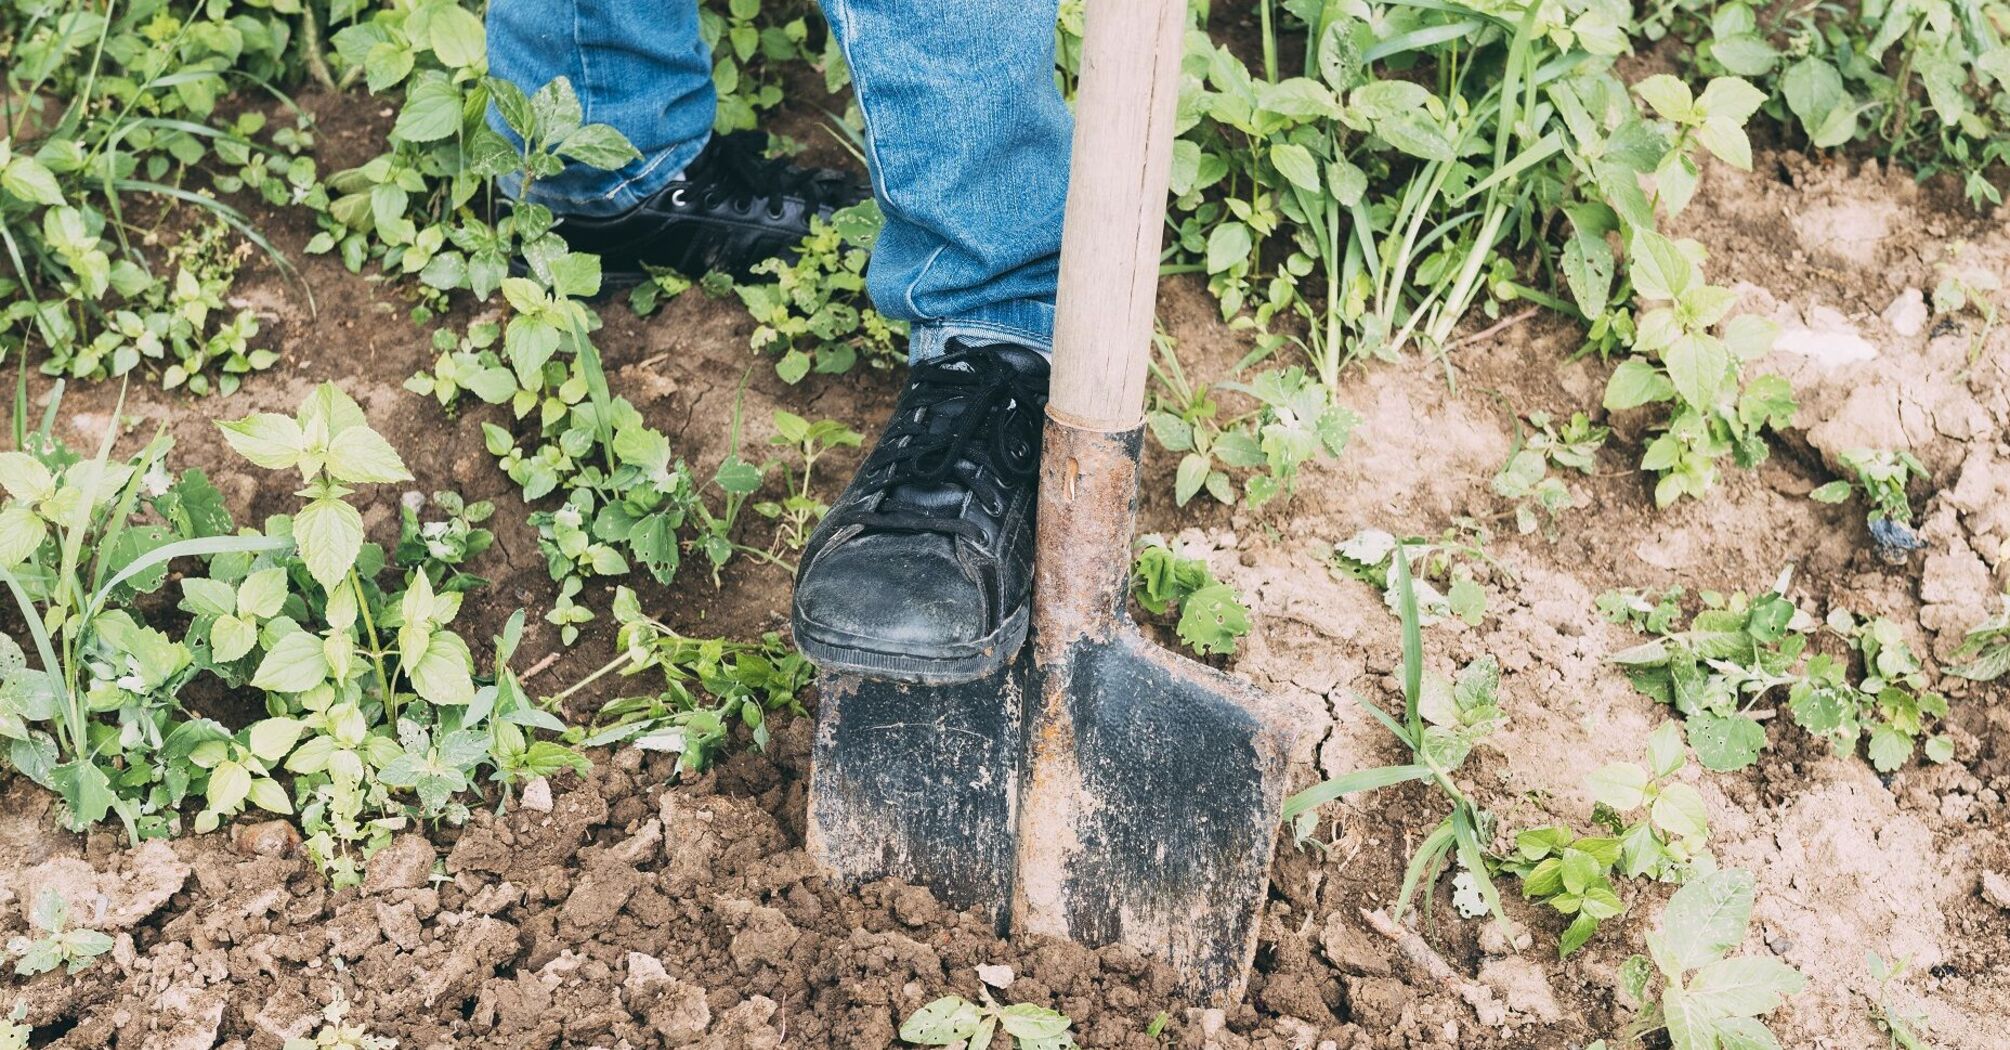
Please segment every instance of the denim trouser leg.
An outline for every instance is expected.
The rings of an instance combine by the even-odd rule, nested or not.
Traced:
[[[869,263],[868,288],[877,310],[914,324],[910,356],[917,360],[939,354],[947,338],[957,335],[1010,339],[1045,349],[1051,344],[1053,305],[1072,132],[1071,117],[1055,84],[1053,43],[1058,0],[821,0],[848,64],[868,132],[868,160],[875,192],[888,219]]]
[[[533,184],[531,198],[563,214],[602,216],[618,214],[648,198],[677,176],[704,148],[714,120],[715,100],[710,53],[700,38],[697,0],[643,3],[614,0],[490,0],[486,24],[492,73],[531,93],[558,76],[568,77],[581,100],[585,122],[611,124],[631,141],[643,156],[616,172],[571,163],[562,174]],[[518,187],[506,178],[501,189],[514,198]],[[490,123],[508,135],[492,106]]]

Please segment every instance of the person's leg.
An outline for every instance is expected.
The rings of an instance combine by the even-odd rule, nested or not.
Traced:
[[[602,171],[583,164],[570,164],[557,176],[536,181],[531,198],[563,215],[607,217],[628,211],[663,189],[700,155],[711,133],[715,109],[711,55],[700,37],[697,0],[670,0],[664,3],[625,3],[618,0],[490,0],[486,20],[492,73],[531,94],[560,75],[569,79],[581,102],[586,123],[609,123],[632,142],[642,157],[617,171]],[[490,125],[515,140],[492,107]],[[513,200],[518,187],[514,179],[504,179],[502,188]]]
[[[1069,164],[1071,120],[1053,79],[1054,0],[968,0],[950,5],[918,0],[824,0],[825,11],[848,61],[868,133],[868,167],[887,222],[873,249],[867,286],[879,311],[913,323],[909,379],[885,431],[856,476],[805,544],[791,621],[798,649],[820,666],[881,677],[942,684],[977,679],[1008,664],[1024,642],[1029,622],[1035,495],[1062,220]]]
[[[825,13],[847,61],[867,129],[868,167],[887,223],[873,250],[867,286],[879,312],[913,324],[911,354],[917,361],[939,354],[952,336],[1008,341],[1048,349],[1072,131],[1071,116],[1055,84],[1053,42],[1058,0],[966,0],[952,5],[924,0],[822,0]]]

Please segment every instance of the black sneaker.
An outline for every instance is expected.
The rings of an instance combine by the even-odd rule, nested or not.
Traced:
[[[1034,538],[1035,490],[1049,371],[1046,357],[1013,344],[975,345],[952,338],[946,354],[913,367],[907,387],[877,445],[806,544],[796,582],[792,620],[796,646],[820,668],[928,684],[951,684],[978,679],[1004,666],[1024,643],[1028,631]]]
[[[848,173],[827,169],[806,169],[763,156],[767,136],[753,131],[713,136],[705,148],[677,179],[635,207],[613,217],[564,216],[555,228],[572,250],[601,256],[604,286],[636,285],[648,277],[643,265],[672,268],[694,279],[716,269],[744,281],[755,264],[774,257],[792,258],[813,217],[828,219],[835,210],[863,201],[869,190]]]

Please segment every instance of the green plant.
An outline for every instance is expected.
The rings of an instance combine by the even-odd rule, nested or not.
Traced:
[[[1560,429],[1547,412],[1531,412],[1526,420],[1531,430],[1525,433],[1517,419],[1516,440],[1508,459],[1494,477],[1492,484],[1496,494],[1514,503],[1514,515],[1518,532],[1526,535],[1541,529],[1553,540],[1561,513],[1577,504],[1565,481],[1551,470],[1573,469],[1586,476],[1594,473],[1597,453],[1609,435],[1609,428],[1593,425],[1585,413],[1576,411]]]
[[[17,1002],[12,1010],[5,1016],[0,1016],[0,1050],[29,1050],[33,1027],[26,1022],[27,1010],[25,1002]]]
[[[70,974],[75,974],[86,968],[113,946],[112,938],[101,931],[72,926],[69,903],[54,887],[44,887],[35,899],[29,916],[31,927],[40,933],[38,937],[18,936],[10,940],[6,948],[15,955],[14,968],[18,976],[29,977],[63,968]]]
[[[777,258],[755,265],[754,274],[774,278],[773,283],[742,282],[733,289],[757,324],[750,343],[758,352],[779,352],[776,373],[793,385],[812,372],[843,375],[862,359],[873,368],[887,368],[905,361],[901,342],[909,326],[882,316],[868,304],[865,294],[865,264],[884,221],[876,203],[868,200],[835,212],[828,221],[815,217],[794,261]]]
[[[1982,682],[1995,681],[2010,671],[2010,594],[2001,597],[1999,611],[1967,630],[1963,641],[1952,656],[1958,662],[1946,668],[1947,674]]]
[[[771,439],[771,444],[792,449],[803,462],[800,473],[782,463],[785,497],[780,501],[764,501],[754,505],[756,512],[777,523],[777,545],[786,550],[800,550],[817,524],[821,522],[829,508],[813,492],[814,468],[823,455],[836,448],[858,448],[864,436],[838,421],[826,419],[812,422],[785,410],[775,410],[771,416],[777,432]]]
[[[1841,464],[1856,475],[1854,486],[1849,479],[1837,479],[1816,488],[1810,494],[1811,499],[1830,504],[1845,502],[1855,488],[1860,488],[1869,507],[1867,519],[1871,535],[1881,555],[1900,560],[1922,544],[1911,528],[1913,516],[1907,493],[1909,481],[1931,477],[1924,466],[1907,450],[1850,449],[1840,454]]]
[[[1228,470],[1244,471],[1242,497],[1252,509],[1293,493],[1299,468],[1308,461],[1336,459],[1344,449],[1360,417],[1332,401],[1330,393],[1301,368],[1267,370],[1253,375],[1248,383],[1222,382],[1212,388],[1196,387],[1187,379],[1170,338],[1155,334],[1157,353],[1150,372],[1155,384],[1147,420],[1154,438],[1168,451],[1182,456],[1175,475],[1175,500],[1182,507],[1203,489],[1221,503],[1233,505],[1238,498]],[[1240,395],[1251,408],[1237,415],[1223,418],[1214,391]]]
[[[1234,653],[1238,640],[1250,630],[1249,613],[1232,587],[1216,579],[1205,560],[1180,556],[1159,536],[1147,536],[1139,539],[1132,571],[1132,592],[1142,609],[1156,617],[1178,616],[1175,629],[1180,641],[1202,656]]]
[[[446,517],[422,522],[419,516],[427,501],[421,493],[407,492],[401,502],[400,536],[392,558],[401,568],[419,568],[428,573],[432,587],[445,592],[465,592],[489,585],[487,579],[465,572],[461,566],[488,550],[495,540],[492,531],[479,527],[493,515],[493,505],[486,501],[468,503],[455,491],[434,492],[431,503]]]
[[[1475,576],[1477,567],[1497,565],[1484,548],[1490,536],[1485,527],[1468,519],[1460,519],[1434,544],[1398,540],[1392,534],[1376,529],[1367,529],[1334,546],[1330,569],[1334,574],[1362,580],[1383,589],[1385,604],[1399,615],[1403,597],[1394,568],[1394,554],[1400,547],[1409,546],[1417,562],[1416,577],[1408,585],[1416,596],[1423,623],[1427,626],[1447,617],[1455,617],[1474,627],[1483,622],[1488,595]],[[1430,582],[1434,578],[1446,584],[1442,591]]]
[[[1866,753],[1877,771],[1890,773],[1910,760],[1923,738],[1925,756],[1937,764],[1953,758],[1953,740],[1945,734],[1927,735],[1931,721],[1946,717],[1948,709],[1944,696],[1927,689],[1923,665],[1904,640],[1898,625],[1881,617],[1859,620],[1840,608],[1830,613],[1826,627],[1854,647],[1862,659],[1864,675],[1854,686],[1847,681],[1844,661],[1820,653],[1810,659],[1805,676],[1790,692],[1788,707],[1795,722],[1808,732],[1831,741],[1839,752],[1854,753],[1860,740],[1867,740]]]
[[[1931,301],[1934,314],[1943,318],[1952,318],[1971,310],[1982,319],[1981,328],[1971,337],[1968,361],[1971,366],[1977,362],[1998,322],[2000,313],[1997,297],[2002,289],[2002,280],[1993,269],[1965,260],[1966,248],[1958,243],[1949,251],[1949,258],[1936,265],[1940,278],[1933,291]],[[2010,59],[2005,59],[2005,66],[2010,68]]]
[[[272,364],[276,354],[250,345],[258,326],[250,312],[222,307],[245,251],[256,245],[288,273],[287,263],[239,210],[215,196],[251,186],[275,203],[319,200],[313,160],[296,154],[313,143],[304,119],[257,141],[268,120],[255,111],[225,118],[218,105],[233,80],[258,85],[292,109],[276,85],[300,72],[307,48],[295,46],[294,22],[313,18],[302,10],[144,0],[107,7],[65,0],[53,3],[11,4],[0,10],[0,54],[7,55],[0,104],[0,251],[10,268],[0,279],[0,347],[23,350],[35,339],[45,348],[44,372],[81,378],[127,375],[140,368],[169,385],[198,393],[234,389],[240,374]],[[180,226],[183,237],[162,236]]]
[[[1798,609],[1782,595],[1789,583],[1784,577],[1772,590],[1753,599],[1740,592],[1728,596],[1704,591],[1704,606],[1683,629],[1674,618],[1652,620],[1655,638],[1611,655],[1638,691],[1673,706],[1684,718],[1683,726],[1702,766],[1716,771],[1733,771],[1750,765],[1767,743],[1764,727],[1749,713],[1773,689],[1796,683],[1795,667],[1807,645],[1806,625],[1797,620]]]
[[[834,39],[826,31],[820,52],[813,52],[809,44],[816,6],[801,0],[779,3],[756,0],[708,0],[699,6],[700,36],[714,56],[712,78],[717,100],[713,131],[720,134],[756,128],[761,115],[781,103],[787,66],[800,61],[822,71],[825,91],[834,94],[849,83],[849,73]]]
[[[1753,902],[1754,882],[1750,873],[1736,869],[1713,872],[1691,881],[1674,894],[1663,913],[1659,929],[1647,935],[1648,957],[1633,956],[1621,973],[1635,999],[1648,1004],[1641,1017],[1626,1027],[1630,1043],[1653,1031],[1664,1029],[1673,1050],[1710,1050],[1726,1046],[1777,1047],[1778,1043],[1761,1019],[1805,986],[1805,976],[1783,963],[1765,956],[1726,956],[1744,939]],[[1648,998],[1658,970],[1659,994]]]
[[[282,1050],[395,1050],[397,1043],[394,1039],[372,1035],[365,1026],[346,1024],[346,1018],[350,1005],[346,998],[338,997],[322,1009],[322,1022],[312,1034],[289,1039],[283,1045]]]
[[[664,682],[659,692],[618,698],[603,705],[590,728],[573,732],[583,748],[628,743],[641,749],[678,753],[680,769],[697,772],[710,764],[737,725],[746,727],[756,748],[764,748],[769,738],[767,715],[778,710],[801,714],[800,695],[812,679],[812,667],[776,633],[768,633],[757,643],[689,638],[643,612],[634,591],[619,587],[612,610],[620,626],[617,642],[618,656],[550,700],[557,704],[614,671],[626,677],[656,669]]]
[[[1592,820],[1600,833],[1582,836],[1564,825],[1536,828],[1516,834],[1514,851],[1500,859],[1497,869],[1522,879],[1524,896],[1547,904],[1573,919],[1560,938],[1560,955],[1567,957],[1594,936],[1601,922],[1624,913],[1611,876],[1679,882],[1714,865],[1706,847],[1708,824],[1702,798],[1694,786],[1672,779],[1687,763],[1679,726],[1666,721],[1647,737],[1645,766],[1628,762],[1612,762],[1592,773],[1588,782],[1595,804]]]
[[[1068,1050],[1076,1046],[1071,1033],[1072,1021],[1059,1012],[1027,1003],[1000,1005],[991,998],[988,990],[980,988],[981,1003],[975,1003],[956,995],[943,996],[921,1007],[902,1024],[898,1035],[903,1042],[928,1046],[960,1046],[972,1050],[991,1050],[995,1036],[1001,1031],[1009,1037],[1012,1050]]]
[[[1895,1050],[1930,1050],[1923,1034],[1928,1029],[1924,1013],[1903,1013],[1893,1002],[1890,986],[1909,970],[1909,961],[1902,958],[1889,963],[1873,949],[1865,952],[1865,966],[1878,987],[1873,999],[1872,1019],[1889,1038],[1889,1046]]]
[[[1486,911],[1511,930],[1515,926],[1505,915],[1485,857],[1484,845],[1492,836],[1492,818],[1452,779],[1473,749],[1505,720],[1498,701],[1499,668],[1491,658],[1472,661],[1452,683],[1425,673],[1421,629],[1422,619],[1409,564],[1413,556],[1406,544],[1396,548],[1393,572],[1402,627],[1402,722],[1356,696],[1356,700],[1403,744],[1411,760],[1405,764],[1361,770],[1325,781],[1287,798],[1282,816],[1302,841],[1315,823],[1317,807],[1346,795],[1412,781],[1434,784],[1450,806],[1450,813],[1420,842],[1407,865],[1394,912],[1399,920],[1421,885],[1429,898],[1447,865],[1456,858]]]
[[[1684,37],[1704,40],[1694,53],[1699,67],[1758,78],[1772,98],[1767,112],[1797,130],[1811,147],[1825,149],[1867,142],[1878,155],[1901,161],[1924,178],[1944,171],[1958,176],[1972,205],[2001,203],[1999,168],[2010,160],[2004,129],[2010,118],[2010,10],[1987,0],[1919,0],[1854,9],[1825,3],[1767,9],[1741,3],[1685,3],[1665,21]]]

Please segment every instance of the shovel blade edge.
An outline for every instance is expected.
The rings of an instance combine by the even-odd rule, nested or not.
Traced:
[[[959,910],[982,908],[1002,935],[1008,927],[1015,854],[1016,803],[1023,760],[1023,714],[1029,656],[1023,652],[1014,664],[987,678],[959,685],[914,685],[846,675],[823,675],[812,759],[807,838],[809,854],[837,883],[851,888],[887,877],[929,888],[942,903]]]
[[[1167,652],[1128,628],[1041,650],[1039,707],[1031,729],[1027,788],[1021,808],[1014,922],[1016,932],[1064,936],[1092,945],[1123,943],[1170,965],[1181,975],[1183,992],[1200,1000],[1231,1002],[1240,999],[1255,948],[1297,727],[1288,709],[1247,683]]]

